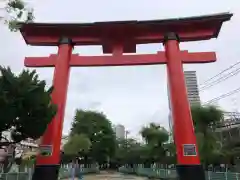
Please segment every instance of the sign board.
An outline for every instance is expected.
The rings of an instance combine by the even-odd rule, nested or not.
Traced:
[[[52,145],[41,145],[40,148],[40,155],[43,156],[51,156],[53,151],[53,149]]]
[[[194,144],[183,144],[183,150],[184,156],[197,156],[196,147],[196,145]]]

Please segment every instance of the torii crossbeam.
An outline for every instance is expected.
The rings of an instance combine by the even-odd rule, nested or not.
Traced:
[[[130,55],[114,55],[114,54],[110,56],[80,56],[76,54],[71,55],[70,59],[69,64],[70,67],[103,66],[120,66],[143,65],[148,65],[165,64],[167,63],[167,59],[165,55],[165,52],[159,52],[156,54],[152,54]],[[190,53],[187,51],[180,51],[179,56],[181,57],[182,63],[188,64],[191,63],[208,63],[216,61],[216,56],[215,52],[206,52]],[[55,66],[57,62],[57,58],[58,56],[53,54],[48,57],[27,57],[26,56],[24,65],[27,67],[55,67]]]
[[[197,149],[196,142],[186,88],[182,64],[187,63],[207,63],[216,61],[216,56],[214,52],[202,52],[190,53],[187,51],[181,51],[179,47],[179,42],[206,40],[217,37],[221,27],[222,23],[231,19],[232,14],[226,13],[213,15],[178,19],[172,19],[152,21],[135,21],[113,22],[103,22],[83,24],[57,24],[37,23],[21,24],[21,32],[27,44],[33,45],[52,46],[59,46],[58,54],[47,57],[25,57],[25,66],[30,67],[54,67],[55,71],[53,80],[54,90],[52,95],[53,103],[57,104],[58,108],[57,114],[48,127],[42,139],[42,143],[40,147],[41,152],[48,152],[47,155],[40,154],[37,158],[37,163],[33,177],[34,180],[57,180],[62,129],[65,107],[70,67],[91,66],[115,66],[138,65],[143,65],[166,64],[170,88],[170,95],[173,117],[174,140],[176,145],[178,162],[177,169],[180,180],[205,180],[204,171],[200,163],[199,155]],[[111,55],[91,56],[83,56],[76,54],[72,54],[72,47],[81,45],[101,45],[103,48],[103,53]],[[164,43],[165,51],[161,51],[155,54],[136,54],[130,55],[125,53],[136,53],[136,44],[146,44],[149,43]]]

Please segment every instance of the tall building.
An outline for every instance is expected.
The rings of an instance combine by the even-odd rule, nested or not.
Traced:
[[[185,80],[187,91],[188,98],[190,105],[191,106],[195,105],[199,105],[201,104],[200,100],[199,91],[197,80],[197,78],[196,71],[184,71]],[[168,116],[169,122],[169,127],[172,132],[173,124],[171,108],[171,99],[169,91],[169,87],[168,89],[168,95],[169,107],[169,111],[170,111]]]
[[[119,124],[114,126],[114,130],[116,134],[116,137],[119,139],[124,139],[126,134],[125,127],[123,125]]]
[[[196,71],[184,71],[186,87],[187,89],[188,99],[191,106],[194,105],[198,105],[202,104],[200,102],[199,90],[198,86],[197,79]]]

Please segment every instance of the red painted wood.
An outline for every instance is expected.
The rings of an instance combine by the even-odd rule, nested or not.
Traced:
[[[22,24],[20,30],[27,44],[34,45],[53,46],[57,46],[59,38],[63,35],[71,38],[75,45],[102,45],[104,53],[112,53],[112,47],[116,40],[123,45],[124,53],[135,53],[137,44],[158,43],[163,42],[165,33],[174,32],[178,34],[181,42],[190,41],[206,40],[217,37],[223,22],[230,20],[233,14],[224,13],[220,14],[186,18],[170,19],[150,21],[133,21],[111,22],[103,22],[79,24],[70,24],[36,23],[32,23]]]
[[[183,147],[184,144],[194,144],[196,147],[196,140],[191,114],[190,107],[188,99],[186,86],[185,84],[185,80],[181,58],[179,55],[180,51],[178,42],[175,40],[168,40],[165,45],[165,49],[167,60],[167,72],[168,76],[171,101],[171,108],[173,119],[174,140],[175,142],[177,153],[177,159],[179,164],[189,164],[193,165],[196,164],[200,164],[199,155],[195,156],[184,156]]]
[[[52,145],[53,149],[52,156],[38,156],[37,159],[37,164],[40,165],[50,165],[59,164],[60,158],[60,149],[62,133],[63,122],[64,120],[65,109],[67,94],[69,78],[69,74],[70,68],[69,64],[72,52],[72,46],[70,45],[64,44],[59,46],[58,55],[51,56],[50,55],[50,59],[54,59],[52,58],[51,57],[56,57],[55,60],[56,60],[54,74],[53,82],[54,90],[52,94],[52,102],[57,105],[58,110],[56,115],[48,127],[42,138],[42,140],[41,145],[45,146],[46,145]]]
[[[55,65],[55,61],[57,57],[57,55],[51,55],[48,57],[25,57],[24,64],[27,67],[54,67]]]
[[[166,64],[167,60],[166,62],[165,52],[159,52],[156,54],[143,54],[125,55],[93,56],[80,56],[76,54],[72,55],[71,58],[69,65],[74,67],[87,66],[120,66],[143,65],[149,65],[162,64]],[[216,54],[213,52],[206,52],[188,53],[188,51],[181,51],[181,58],[183,63],[208,63],[215,62],[216,60]],[[26,57],[25,59],[25,63],[24,63],[26,67],[54,67],[56,61],[57,55],[50,55],[50,57]]]
[[[155,54],[132,55],[122,55],[116,56],[118,55],[112,56],[82,56],[76,55],[72,56],[72,58],[70,64],[72,66],[122,66],[141,65],[147,65],[162,64],[166,64],[166,60],[165,55],[162,51],[161,53]]]
[[[183,63],[190,64],[195,63],[193,64],[198,63],[209,63],[214,62],[218,59],[216,57],[216,53],[214,52],[197,52],[191,53],[190,51],[190,53],[186,51],[184,51],[184,53],[183,51],[181,55],[182,61]]]

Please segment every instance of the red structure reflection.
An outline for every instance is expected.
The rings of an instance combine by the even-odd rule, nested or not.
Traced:
[[[141,65],[166,64],[168,74],[174,126],[174,137],[177,150],[177,157],[178,161],[177,170],[181,180],[205,180],[204,172],[200,162],[197,150],[196,142],[186,90],[182,64],[185,63],[207,63],[216,61],[216,56],[214,52],[203,52],[191,53],[179,49],[179,42],[206,40],[217,37],[223,22],[230,20],[233,14],[224,13],[215,15],[187,18],[150,21],[101,22],[85,24],[57,24],[37,23],[21,24],[21,32],[27,44],[38,46],[58,46],[59,50],[57,55],[51,55],[48,57],[26,57],[25,62],[25,66],[30,67],[55,67],[54,79],[53,83],[55,88],[52,96],[54,103],[58,105],[58,111],[43,137],[41,150],[50,152],[47,156],[39,155],[37,159],[37,163],[33,177],[34,180],[57,180],[62,128],[63,123],[70,67],[91,66],[116,66]],[[91,56],[84,56],[72,54],[72,50],[73,46],[86,46],[89,45],[101,45],[103,49],[103,53],[111,55]],[[164,43],[165,50],[154,54],[134,54],[128,55],[125,53],[136,53],[136,44],[146,44],[148,43]]]

